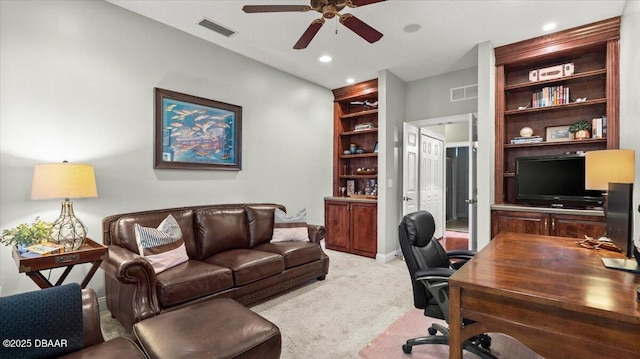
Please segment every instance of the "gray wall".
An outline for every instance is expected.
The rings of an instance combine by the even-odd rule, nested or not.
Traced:
[[[253,201],[281,202],[294,212],[306,206],[310,222],[324,224],[323,197],[331,193],[333,96],[329,90],[287,74],[167,26],[102,1],[0,1],[0,100],[0,229],[7,229],[38,216],[53,221],[60,212],[60,200],[30,201],[30,184],[35,164],[68,161],[95,165],[99,198],[74,200],[75,213],[88,227],[90,237],[101,243],[101,219],[107,215],[131,211],[175,206]],[[242,151],[242,172],[212,171],[153,170],[153,87],[158,87],[243,106]],[[35,284],[23,274],[19,274],[8,247],[0,245],[0,286],[4,295],[36,289]],[[89,285],[103,295],[103,273],[99,270]],[[68,280],[80,280],[88,270],[88,266],[77,266]],[[51,278],[58,278],[57,269]]]
[[[638,138],[640,134],[640,11],[640,1],[634,1],[628,0],[623,11],[621,29],[620,52],[621,59],[620,64],[620,124],[621,128],[620,135],[620,148],[635,149],[635,179],[633,199],[634,227],[634,238],[637,246],[640,247],[640,214],[637,210],[640,200],[640,142]]]
[[[477,112],[477,99],[472,99],[450,102],[450,89],[453,88],[475,84],[477,83],[478,68],[473,67],[413,81],[407,83],[406,118],[407,122],[413,121],[459,114],[472,113]]]
[[[380,145],[379,162],[379,173],[378,184],[379,188],[378,239],[378,249],[377,260],[385,262],[394,258],[399,245],[398,240],[397,227],[402,218],[402,135],[402,124],[405,118],[406,83],[389,71],[385,70],[379,72],[379,99],[382,104],[379,111],[379,141]]]

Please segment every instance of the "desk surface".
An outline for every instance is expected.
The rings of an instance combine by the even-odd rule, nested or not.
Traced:
[[[561,348],[562,344],[583,346],[582,350],[593,355],[594,345],[583,343],[587,340],[622,350],[622,357],[630,357],[625,350],[637,350],[640,346],[640,303],[636,301],[636,289],[640,284],[640,275],[605,268],[600,257],[611,257],[624,258],[621,254],[603,250],[593,250],[582,248],[575,244],[576,239],[511,233],[501,233],[485,248],[450,278],[451,328],[458,327],[462,330],[452,334],[451,358],[458,358],[459,340],[481,332],[495,331],[511,335],[547,358],[556,357],[569,358],[580,350]],[[477,320],[479,325],[462,329],[460,322],[461,317]]]

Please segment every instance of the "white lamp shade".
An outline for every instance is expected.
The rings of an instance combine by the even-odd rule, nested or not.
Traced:
[[[97,192],[94,169],[93,166],[85,164],[74,164],[66,163],[46,164],[39,164],[35,166],[32,184],[31,199],[81,198],[90,197],[97,197]]]
[[[609,183],[633,183],[635,178],[635,172],[634,168],[635,162],[634,150],[622,149],[610,150],[590,151],[585,153],[585,188],[589,190],[600,190],[604,191],[608,190]]]

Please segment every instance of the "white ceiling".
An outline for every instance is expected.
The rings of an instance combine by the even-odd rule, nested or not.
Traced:
[[[352,14],[384,34],[380,41],[370,44],[333,19],[327,21],[307,48],[302,50],[292,50],[293,46],[312,21],[321,15],[314,11],[302,12],[248,14],[242,11],[242,5],[280,5],[284,4],[309,5],[309,0],[184,0],[180,1],[162,0],[106,0],[109,2],[186,32],[271,66],[331,89],[346,86],[346,79],[351,76],[357,82],[376,78],[379,70],[388,69],[406,82],[448,72],[476,66],[477,60],[476,45],[489,40],[495,47],[543,35],[542,26],[548,22],[557,22],[557,31],[620,15],[624,9],[625,0],[411,0],[390,0],[357,8],[346,8],[341,12]],[[198,25],[204,17],[238,33],[228,38]],[[404,32],[403,27],[415,23],[422,27],[419,31],[411,33]],[[330,55],[334,60],[330,63],[319,63],[318,58],[322,55]]]

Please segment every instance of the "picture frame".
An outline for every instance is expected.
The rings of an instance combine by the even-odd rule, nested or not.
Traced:
[[[571,134],[569,131],[569,125],[564,126],[554,126],[546,127],[546,142],[557,142],[568,141],[572,140]]]
[[[241,171],[242,107],[226,103],[155,87],[155,124],[154,169],[220,170]]]
[[[378,141],[377,143],[376,141],[373,152],[376,153],[378,153],[379,149],[378,145]]]
[[[346,193],[347,197],[349,197],[355,194],[355,181],[353,180],[347,180],[346,183]]]

